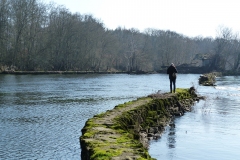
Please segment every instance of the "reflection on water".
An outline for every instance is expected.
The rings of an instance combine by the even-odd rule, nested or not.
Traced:
[[[176,139],[175,130],[175,126],[172,125],[172,127],[171,125],[169,130],[168,137],[168,146],[171,150],[171,148],[175,148],[175,144],[176,142],[175,137]]]
[[[137,75],[118,74],[100,75],[93,75],[0,75],[0,131],[1,135],[0,148],[0,159],[80,159],[81,147],[80,149],[79,138],[82,129],[87,119],[92,117],[96,114],[103,112],[110,109],[119,104],[160,91],[161,92],[169,92],[169,83],[167,74]],[[160,159],[222,159],[236,159],[236,157],[240,157],[239,153],[240,125],[236,125],[240,122],[240,111],[239,86],[240,78],[236,77],[223,77],[218,79],[217,87],[206,87],[198,86],[197,81],[200,75],[188,74],[179,74],[177,80],[177,87],[188,88],[194,85],[197,89],[199,94],[207,96],[207,101],[201,101],[195,105],[193,111],[175,119],[173,125],[167,127],[165,133],[160,139],[152,142],[149,151],[151,156]]]
[[[0,148],[0,159],[80,159],[80,155],[81,151],[79,141],[79,136],[81,136],[81,131],[87,119],[92,117],[97,114],[113,108],[115,106],[134,99],[154,93],[158,91],[165,92],[169,91],[169,84],[167,74],[137,75],[118,74],[100,75],[88,74],[90,75],[0,75],[0,131],[1,135]],[[196,81],[198,75],[179,75],[177,85],[184,87],[190,87],[192,82]],[[181,83],[186,81],[186,77],[190,83]]]
[[[228,77],[222,77],[217,79],[217,87],[211,87],[197,86],[199,94],[207,96],[206,101],[201,101],[194,106],[192,112],[186,113],[183,117],[175,118],[174,120],[175,128],[170,127],[166,127],[165,132],[159,140],[151,142],[149,151],[151,156],[157,159],[174,160],[186,160],[199,159],[203,160],[216,159],[226,160],[233,159],[237,159],[240,157],[238,140],[240,137],[240,127],[238,124],[240,120],[240,108],[239,91],[240,77]]]

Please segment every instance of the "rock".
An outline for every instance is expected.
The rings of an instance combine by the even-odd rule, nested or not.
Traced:
[[[205,86],[215,86],[215,85],[216,79],[215,81],[216,76],[220,76],[222,74],[217,72],[211,72],[213,73],[208,73],[200,76],[199,80],[199,84]]]
[[[80,138],[81,150],[82,148],[81,158],[86,160],[97,159],[103,157],[106,159],[145,159],[152,160],[147,151],[149,140],[155,139],[159,138],[164,130],[164,128],[168,123],[171,127],[175,127],[175,125],[171,123],[169,124],[170,120],[175,116],[182,116],[184,112],[189,111],[194,102],[194,98],[198,97],[195,92],[194,88],[190,89],[177,89],[175,94],[160,93],[151,95],[151,96],[140,98],[134,101],[117,106],[113,109],[102,114],[95,116],[87,121],[82,131],[82,135]]]

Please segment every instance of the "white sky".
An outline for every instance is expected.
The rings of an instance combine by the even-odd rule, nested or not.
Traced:
[[[127,29],[131,28],[135,28],[142,31],[147,28],[151,28],[163,30],[170,30],[191,37],[199,36],[208,37],[215,37],[217,28],[221,25],[232,29],[234,33],[240,32],[240,1],[236,0],[42,0],[47,3],[52,1],[59,5],[63,5],[73,13],[78,12],[81,14],[91,14],[95,18],[101,20],[108,29],[115,29],[120,26]]]

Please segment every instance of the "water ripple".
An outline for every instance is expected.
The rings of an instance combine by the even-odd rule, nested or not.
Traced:
[[[0,159],[80,159],[80,155],[81,151],[79,141],[79,137],[86,120],[90,118],[94,115],[110,109],[117,105],[158,91],[165,92],[169,92],[169,84],[167,74],[143,75],[123,75],[39,75],[35,76],[29,75],[0,75],[0,131],[1,135],[0,150]],[[236,125],[240,120],[239,104],[240,104],[238,89],[233,88],[240,84],[232,86],[231,85],[240,81],[230,77],[219,79],[219,86],[227,86],[230,90],[218,88],[208,88],[201,86],[195,85],[199,93],[208,97],[206,105],[208,107],[197,106],[194,111],[182,117],[175,122],[177,127],[173,130],[170,130],[170,134],[166,131],[162,138],[155,144],[163,144],[163,146],[156,146],[154,153],[150,152],[154,156],[159,153],[165,158],[158,159],[197,159],[202,158],[200,152],[210,156],[208,157],[216,158],[215,152],[211,153],[211,149],[223,151],[218,157],[224,157],[224,154],[232,155],[227,158],[233,159],[239,156],[238,150],[233,148],[239,148],[236,139],[239,139],[240,127]],[[199,75],[187,74],[178,74],[177,87],[184,88],[191,87],[193,82],[197,82]],[[223,148],[218,148],[220,143],[224,144]],[[211,111],[206,114],[202,111]]]

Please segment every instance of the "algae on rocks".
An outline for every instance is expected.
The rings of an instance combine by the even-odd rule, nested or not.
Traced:
[[[183,115],[186,111],[190,111],[193,103],[199,99],[193,87],[189,89],[177,89],[175,93],[153,94],[133,101],[118,105],[114,109],[106,111],[106,112],[95,116],[87,121],[82,131],[82,135],[80,138],[80,143],[82,151],[81,158],[85,160],[130,159],[143,159],[150,160],[152,159],[148,152],[148,142],[150,139],[159,137],[164,130],[164,128],[170,121],[172,117]]]
[[[218,76],[219,76],[223,75],[219,72],[212,72],[210,73],[204,74],[200,76],[199,80],[199,84],[205,86],[215,86],[216,80],[214,79]]]

